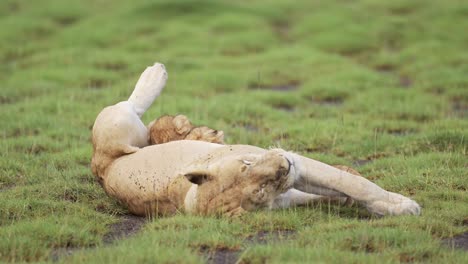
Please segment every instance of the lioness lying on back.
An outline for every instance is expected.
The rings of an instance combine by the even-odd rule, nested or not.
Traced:
[[[164,215],[185,212],[199,214],[222,214],[231,216],[262,208],[271,208],[286,207],[307,203],[325,197],[349,197],[366,207],[370,212],[381,215],[420,214],[420,206],[412,200],[396,193],[386,191],[364,178],[311,159],[280,149],[267,150],[249,145],[223,145],[203,141],[185,140],[170,141],[162,144],[150,145],[148,128],[143,124],[140,118],[160,93],[166,83],[167,75],[163,64],[156,64],[144,70],[129,99],[103,109],[96,119],[93,129],[93,148],[92,169],[107,193],[125,204],[132,213],[139,215]]]

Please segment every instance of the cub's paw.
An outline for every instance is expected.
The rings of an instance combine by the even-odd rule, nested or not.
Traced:
[[[188,118],[184,115],[178,115],[173,118],[172,122],[175,128],[176,132],[180,135],[187,135],[193,128],[193,126]]]
[[[200,126],[202,127],[197,127],[191,130],[189,134],[186,137],[186,139],[191,140],[196,140],[203,141],[220,144],[224,144],[224,132],[219,130],[215,130],[207,127],[205,126]]]
[[[387,192],[387,197],[381,200],[371,201],[365,204],[366,208],[372,213],[379,215],[420,215],[421,211],[421,207],[414,201],[402,195],[395,193]]]

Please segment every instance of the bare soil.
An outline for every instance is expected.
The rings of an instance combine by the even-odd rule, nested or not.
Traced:
[[[291,230],[276,230],[272,231],[261,231],[257,233],[246,238],[243,245],[245,247],[252,246],[258,244],[263,245],[282,241],[291,239],[296,232],[297,231]],[[208,264],[233,264],[238,263],[240,257],[242,253],[242,250],[225,249],[227,248],[217,249],[210,249],[202,247],[200,250],[200,253],[205,256]]]
[[[130,215],[124,215],[120,221],[110,226],[110,230],[103,238],[103,242],[106,244],[110,244],[117,240],[123,239],[133,235],[137,233],[147,221],[146,218]]]
[[[454,249],[458,249],[466,251],[468,251],[468,232],[465,232],[465,233],[448,238],[442,240],[442,243],[446,246],[450,247]]]

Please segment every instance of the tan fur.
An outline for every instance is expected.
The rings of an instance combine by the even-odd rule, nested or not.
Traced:
[[[248,149],[243,146],[234,147],[223,147],[214,151],[208,156],[195,162],[193,171],[185,175],[190,178],[190,175],[207,175],[208,181],[198,186],[198,193],[195,211],[200,214],[211,214],[238,215],[245,211],[252,211],[261,208],[269,208],[276,197],[290,188],[293,184],[293,180],[290,174],[289,163],[282,154],[284,151],[279,149],[267,151],[261,151],[257,149],[258,154],[243,154]],[[208,161],[211,165],[207,168],[203,168]],[[197,171],[196,167],[203,167]]]
[[[420,206],[410,199],[399,194],[386,191],[348,168],[342,167],[336,168],[312,159],[280,149],[268,150],[248,145],[222,145],[209,142],[212,129],[204,127],[194,128],[185,116],[162,119],[161,124],[155,126],[156,136],[161,136],[164,143],[150,145],[150,132],[155,123],[151,124],[150,130],[143,124],[140,118],[164,87],[167,78],[167,74],[163,65],[157,63],[144,71],[129,99],[104,109],[98,116],[93,127],[93,147],[92,170],[99,180],[107,193],[125,205],[135,215],[169,215],[179,212],[188,212],[198,214],[221,214],[229,216],[235,216],[260,208],[287,207],[326,197],[349,197],[367,207],[369,211],[381,215],[420,214]],[[223,133],[214,133],[221,137]],[[200,139],[195,141],[187,138]]]
[[[356,170],[350,167],[343,165],[334,165],[334,167],[343,171],[350,173],[354,175],[361,176],[361,174]],[[346,199],[343,204],[343,205],[348,206],[352,206],[350,205],[354,204],[354,200],[350,197],[346,197]]]
[[[177,140],[197,140],[220,144],[224,144],[224,135],[223,131],[214,130],[204,126],[195,127],[185,115],[170,116],[172,115],[165,115],[155,120],[149,124],[149,128],[150,144],[161,144]]]

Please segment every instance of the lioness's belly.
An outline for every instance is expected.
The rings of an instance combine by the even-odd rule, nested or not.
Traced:
[[[149,200],[161,194],[166,190],[169,184],[181,171],[185,167],[194,160],[205,155],[211,151],[222,146],[205,142],[197,141],[175,141],[164,144],[148,146],[139,150],[135,153],[121,157],[114,161],[109,168],[104,179],[104,185],[109,194],[123,201],[135,200]]]
[[[124,156],[117,159],[111,164],[104,178],[104,187],[108,194],[116,198],[127,205],[132,212],[138,214],[147,214],[141,210],[149,210],[144,208],[148,202],[165,203],[168,198],[168,186],[182,173],[184,173],[188,166],[195,161],[205,160],[206,156],[215,157],[225,155],[229,153],[256,152],[262,152],[265,150],[251,146],[236,145],[232,146],[215,144],[201,141],[182,140],[184,141],[175,141],[163,144],[149,146],[141,149],[135,153]]]

